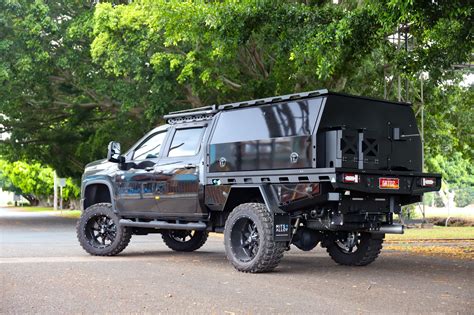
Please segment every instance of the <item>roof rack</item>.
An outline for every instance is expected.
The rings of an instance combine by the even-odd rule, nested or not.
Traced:
[[[216,113],[220,111],[239,108],[243,107],[263,105],[286,101],[291,101],[313,97],[327,94],[330,92],[326,89],[312,91],[294,94],[290,94],[281,96],[259,99],[241,102],[230,103],[218,106],[214,105],[172,112],[162,117],[165,119],[171,124],[209,119]]]
[[[168,114],[163,116],[164,119],[174,118],[181,117],[197,115],[206,115],[213,114],[217,112],[217,106],[215,105],[209,105],[211,106],[206,106],[202,107],[189,109],[178,111],[171,112]]]
[[[243,107],[259,105],[268,104],[285,101],[295,100],[307,98],[327,94],[330,92],[326,89],[317,90],[313,91],[294,94],[290,94],[281,96],[266,98],[259,99],[241,102],[231,103],[218,106],[218,110],[222,110],[233,109]]]

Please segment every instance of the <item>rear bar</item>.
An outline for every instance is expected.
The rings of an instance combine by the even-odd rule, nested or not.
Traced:
[[[350,169],[336,169],[336,181],[332,182],[334,189],[339,189],[369,193],[385,194],[406,195],[422,195],[423,193],[440,190],[441,185],[441,174],[414,172],[392,171],[369,171]]]

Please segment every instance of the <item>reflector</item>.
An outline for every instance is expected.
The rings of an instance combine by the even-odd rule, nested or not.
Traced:
[[[425,187],[430,187],[435,186],[436,182],[436,179],[434,178],[422,178],[422,186]]]
[[[360,179],[360,176],[357,174],[343,174],[343,182],[346,183],[359,183]]]

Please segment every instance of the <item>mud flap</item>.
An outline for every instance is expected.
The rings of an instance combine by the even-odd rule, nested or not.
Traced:
[[[291,232],[292,230],[290,216],[286,213],[275,213],[273,214],[274,218],[274,223],[273,227],[274,231],[274,240],[279,242],[283,242],[283,241],[287,242],[291,240]]]

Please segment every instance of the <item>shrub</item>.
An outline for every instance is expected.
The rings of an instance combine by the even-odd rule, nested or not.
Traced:
[[[474,227],[474,220],[470,219],[454,217],[451,217],[448,222],[448,226],[455,227]],[[446,221],[447,217],[430,217],[432,218],[427,218],[427,221],[437,226],[445,226]]]

